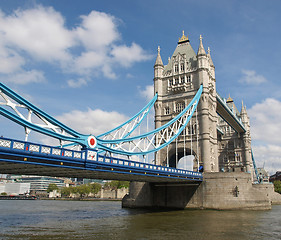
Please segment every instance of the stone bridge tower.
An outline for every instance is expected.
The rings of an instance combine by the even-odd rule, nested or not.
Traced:
[[[197,117],[193,116],[192,120],[178,139],[171,144],[166,149],[162,149],[156,156],[156,164],[167,165],[175,167],[182,156],[194,155],[193,168],[196,171],[198,167],[203,168],[205,172],[218,172],[219,168],[217,152],[217,132],[216,91],[215,68],[211,58],[209,48],[206,54],[202,41],[201,35],[197,55],[194,51],[187,36],[183,33],[182,37],[179,39],[178,44],[172,56],[168,61],[168,64],[164,66],[160,54],[160,49],[158,46],[158,53],[154,67],[154,93],[158,93],[158,99],[155,105],[155,127],[158,128],[173,118],[183,110],[189,103],[195,95],[201,85],[203,85],[203,92],[198,106]]]

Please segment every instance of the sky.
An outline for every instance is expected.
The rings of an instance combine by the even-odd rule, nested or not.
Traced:
[[[161,46],[161,56],[165,66],[172,55],[184,30],[195,52],[197,52],[201,33],[205,50],[210,46],[212,59],[216,69],[217,92],[224,97],[231,96],[240,110],[242,100],[247,109],[251,123],[252,147],[258,168],[264,166],[271,174],[281,169],[281,81],[280,77],[281,63],[281,27],[281,1],[277,0],[264,1],[260,0],[230,1],[218,0],[147,0],[123,1],[107,0],[103,1],[89,0],[0,0],[0,81],[52,116],[81,133],[97,135],[123,122],[142,108],[153,95],[153,67],[157,53],[157,47]],[[0,134],[12,138],[24,137],[24,130],[0,116]]]

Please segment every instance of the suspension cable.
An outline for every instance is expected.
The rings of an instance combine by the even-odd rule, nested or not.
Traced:
[[[191,146],[191,155],[193,155],[193,151],[192,148],[193,150],[192,140],[193,136],[192,138],[193,129],[192,122],[192,117],[190,120],[190,132]]]
[[[178,161],[177,163],[178,159],[178,154],[177,141],[178,138],[176,138],[176,164],[175,165],[177,169]]]
[[[198,116],[197,110],[197,106],[196,109],[196,139],[197,143],[195,144],[197,144],[196,148],[197,146],[196,152],[197,150],[197,169],[198,169],[197,171],[199,172],[199,166],[200,168],[199,159],[199,152],[198,139],[199,131],[198,122],[198,118],[197,114]]]
[[[184,168],[186,171],[186,166],[187,168],[186,163],[186,144],[185,140],[186,136],[185,138],[186,132],[186,128],[184,128],[183,133],[184,137],[183,135],[184,139],[184,158],[185,156],[184,161]]]

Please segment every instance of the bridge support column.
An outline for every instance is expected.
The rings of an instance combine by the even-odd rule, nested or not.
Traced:
[[[124,197],[122,201],[122,207],[129,208],[161,208],[180,209],[184,209],[190,200],[200,184],[176,183],[153,183],[135,182],[131,182],[130,187],[129,194]]]
[[[204,180],[200,185],[192,183],[155,183],[133,182],[130,186],[129,194],[124,197],[122,201],[122,207],[133,208],[159,208],[182,209],[186,208],[209,209],[218,209],[222,210],[233,209],[241,209],[262,210],[271,209],[271,204],[272,198],[267,189],[263,184],[252,184],[251,178],[251,174],[243,172],[212,172],[210,173],[204,173]]]

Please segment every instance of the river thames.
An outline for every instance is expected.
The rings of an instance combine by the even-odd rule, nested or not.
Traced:
[[[13,239],[47,240],[66,239],[137,239],[141,240],[150,239],[160,239],[229,240],[262,240],[274,240],[281,239],[281,206],[273,206],[271,211],[226,211],[204,210],[160,211],[154,212],[142,210],[122,209],[120,201],[82,201],[26,200],[0,200],[0,240]]]

